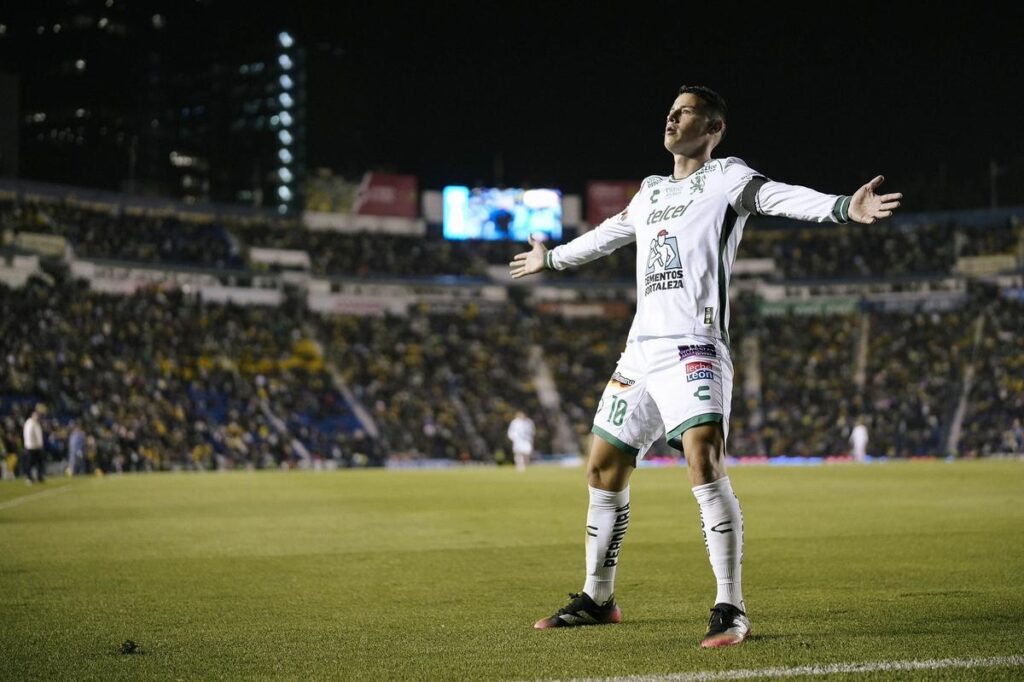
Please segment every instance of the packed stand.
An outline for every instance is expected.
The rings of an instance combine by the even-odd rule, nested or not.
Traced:
[[[788,314],[763,318],[758,331],[760,347],[762,399],[764,422],[761,433],[765,455],[837,455],[848,451],[846,438],[861,408],[854,373],[860,316],[854,314],[805,316]]]
[[[971,351],[974,316],[969,308],[953,312],[872,313],[865,397],[866,407],[871,413],[869,450],[872,454],[894,456],[943,455],[950,424],[961,395],[964,368]]]
[[[238,235],[248,246],[307,251],[310,255],[313,273],[319,276],[362,277],[453,277],[486,279],[492,267],[506,269],[513,256],[530,248],[528,244],[517,242],[470,240],[454,241],[436,237],[415,237],[365,233],[344,233],[262,225],[239,230]],[[559,273],[556,277],[570,279],[632,280],[635,266],[635,246],[629,245],[603,259],[597,264]]]
[[[172,215],[151,214],[127,209],[121,211],[95,207],[81,207],[64,202],[3,201],[0,206],[3,227],[15,233],[23,231],[47,233],[66,238],[80,257],[217,268],[241,268],[243,262],[238,244],[222,225],[195,222]]]
[[[998,225],[975,227],[944,222],[917,224],[895,224],[886,222],[870,225],[855,224],[823,227],[760,228],[755,224],[747,228],[737,256],[743,258],[772,258],[787,280],[800,280],[842,278],[897,277],[909,275],[936,275],[949,274],[959,257],[987,254],[1018,254],[1023,231],[1019,222],[1010,220]]]
[[[37,401],[48,406],[46,429],[51,459],[62,459],[72,420],[86,431],[89,467],[103,470],[272,466],[291,463],[300,455],[296,441],[313,456],[350,464],[354,456],[349,439],[355,421],[302,337],[303,312],[280,308],[270,317],[262,310],[204,303],[180,293],[144,292],[125,297],[94,294],[75,282],[49,286],[34,278],[23,290],[0,289],[5,316],[0,341],[0,394],[5,400],[4,442],[20,443],[20,425]],[[347,433],[326,430],[319,418],[346,419]]]
[[[512,306],[499,311],[483,312],[470,304],[453,312],[433,312],[426,305],[410,312],[409,317],[368,317],[334,316],[323,319],[323,336],[329,349],[329,355],[362,404],[369,408],[380,432],[382,445],[395,458],[421,457],[479,461],[510,458],[506,430],[516,411],[522,410],[536,423],[535,452],[551,452],[551,417],[539,404],[529,362],[529,350],[538,336],[538,320]]]
[[[974,355],[975,374],[970,393],[969,407],[963,424],[959,448],[961,453],[968,455],[987,455],[995,453],[1024,453],[1024,346],[1024,301],[996,299],[984,313],[985,325],[978,350]]]

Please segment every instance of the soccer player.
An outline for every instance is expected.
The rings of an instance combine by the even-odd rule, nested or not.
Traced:
[[[525,471],[532,455],[535,430],[534,422],[522,411],[518,411],[508,427],[507,436],[512,443],[515,464],[518,471]]]
[[[581,592],[573,595],[568,605],[534,624],[538,629],[619,622],[622,616],[613,594],[615,576],[630,517],[630,476],[638,461],[661,435],[685,454],[692,491],[699,506],[702,531],[718,590],[702,646],[708,648],[741,644],[751,631],[741,588],[743,518],[724,466],[733,375],[728,336],[730,272],[747,218],[752,215],[785,216],[802,220],[870,223],[889,216],[898,207],[902,194],[875,194],[884,178],[878,176],[849,196],[826,195],[807,188],[773,182],[735,158],[713,159],[711,155],[726,131],[726,104],[719,94],[703,86],[684,86],[670,107],[664,130],[664,145],[675,161],[670,176],[649,176],[623,212],[568,243],[550,250],[531,239],[532,250],[515,256],[509,267],[514,278],[577,266],[608,254],[627,243],[637,243],[637,309],[625,348],[597,408],[587,469],[590,499],[586,525],[586,578]]]
[[[867,461],[866,447],[869,440],[868,431],[863,418],[858,418],[854,427],[849,437],[849,441],[852,446],[852,453],[853,457],[856,462],[863,462]]]

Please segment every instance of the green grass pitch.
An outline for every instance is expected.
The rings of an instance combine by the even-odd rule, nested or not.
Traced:
[[[744,586],[756,636],[740,647],[705,652],[697,647],[714,594],[696,508],[682,468],[642,469],[632,477],[632,525],[623,549],[616,590],[625,617],[621,625],[534,632],[531,623],[561,606],[582,584],[586,488],[582,469],[535,467],[522,475],[510,469],[162,474],[50,481],[43,486],[0,483],[0,680],[222,679],[526,680],[725,671],[839,663],[1012,656],[1024,653],[1024,462],[1002,460],[804,467],[737,466],[730,472],[746,518]],[[828,679],[1023,679],[1024,666],[834,675]],[[140,651],[126,656],[117,650],[129,638]]]

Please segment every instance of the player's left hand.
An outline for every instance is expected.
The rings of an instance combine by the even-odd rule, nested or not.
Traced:
[[[876,194],[875,190],[884,182],[884,176],[879,175],[858,189],[852,197],[849,209],[849,216],[851,220],[858,223],[869,224],[873,223],[877,220],[890,217],[899,206],[902,193],[894,193],[882,195]]]

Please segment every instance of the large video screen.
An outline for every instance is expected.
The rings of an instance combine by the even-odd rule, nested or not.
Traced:
[[[470,188],[463,186],[448,186],[443,189],[443,234],[446,239],[459,240],[470,239],[527,241],[530,234],[543,233],[551,240],[560,240],[562,235],[562,208],[560,191],[550,189],[522,189]]]

